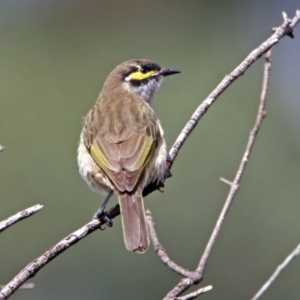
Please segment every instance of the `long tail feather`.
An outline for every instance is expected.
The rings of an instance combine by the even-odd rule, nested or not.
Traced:
[[[118,196],[120,205],[123,229],[124,239],[126,247],[129,251],[140,253],[144,253],[150,245],[148,230],[146,222],[145,215],[143,200],[142,195],[142,188],[139,188],[132,194],[125,193]]]

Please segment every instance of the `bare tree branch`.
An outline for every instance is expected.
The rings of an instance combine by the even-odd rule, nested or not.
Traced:
[[[165,264],[172,270],[180,275],[184,277],[191,277],[193,272],[191,272],[185,269],[178,265],[170,259],[167,253],[167,252],[160,243],[157,236],[154,226],[155,226],[155,224],[153,220],[151,212],[147,209],[146,216],[146,217],[148,225],[149,233],[154,249],[161,261]]]
[[[37,272],[46,265],[57,256],[82,239],[99,228],[99,226],[104,224],[98,219],[94,219],[94,220],[88,223],[84,226],[69,235],[62,240],[39,257],[30,263],[22,270],[7,284],[1,289],[0,294],[0,300],[4,300],[9,298],[24,282],[30,278],[34,277]],[[115,207],[106,212],[108,216],[111,219],[119,215],[119,211]]]
[[[265,283],[261,288],[254,296],[251,300],[256,300],[260,298],[263,294],[274,282],[283,270],[290,264],[293,259],[300,255],[300,244],[297,245],[297,246],[285,259],[276,269],[275,271],[271,276]]]
[[[263,120],[266,114],[265,110],[266,100],[266,96],[268,88],[270,70],[271,68],[271,48],[266,55],[261,96],[260,99],[259,107],[255,123],[253,128],[250,133],[245,151],[233,182],[231,182],[225,179],[222,180],[230,185],[230,190],[227,197],[220,215],[217,221],[203,254],[195,271],[192,273],[193,277],[188,277],[189,280],[183,279],[168,293],[164,299],[167,300],[176,299],[176,297],[186,290],[191,286],[201,281],[202,279],[206,264],[226,216],[229,210],[235,196],[239,188],[239,185],[255,142],[258,132],[261,126]]]
[[[40,211],[43,207],[43,205],[38,204],[36,205],[19,212],[16,214],[1,222],[0,223],[0,233],[12,225],[24,219],[29,217],[34,214]]]
[[[175,142],[172,147],[169,153],[170,157],[170,165],[172,164],[176,157],[180,149],[184,143],[187,138],[208,109],[215,101],[229,86],[233,82],[238,78],[257,60],[277,43],[282,38],[286,35],[293,37],[293,28],[297,25],[300,20],[300,10],[296,10],[296,14],[292,20],[288,19],[285,11],[283,14],[284,21],[282,25],[278,27],[273,29],[274,33],[264,42],[258,47],[249,54],[230,74],[225,76],[225,77],[219,84],[211,93],[199,106],[183,129]]]
[[[202,274],[204,270],[206,263],[219,232],[223,222],[235,196],[238,190],[241,179],[244,172],[249,158],[254,145],[254,143],[260,128],[263,120],[266,115],[265,109],[266,103],[266,97],[268,88],[270,72],[271,68],[271,48],[265,56],[265,65],[264,70],[262,90],[261,94],[259,107],[255,123],[253,128],[250,133],[248,141],[244,154],[237,172],[235,177],[232,183],[228,182],[230,186],[230,190],[226,200],[222,211],[218,219],[209,241],[201,259],[198,266],[197,271]]]
[[[191,132],[195,127],[208,108],[213,104],[219,95],[234,81],[239,77],[257,60],[272,47],[279,42],[280,39],[286,35],[293,37],[292,29],[296,26],[300,19],[300,11],[296,11],[296,16],[290,21],[284,14],[284,22],[280,27],[276,28],[274,34],[262,44],[248,55],[248,57],[234,70],[230,74],[226,76],[213,92],[203,102],[197,109],[189,121],[180,134],[170,151],[169,156],[168,165],[170,168],[178,154],[180,149]],[[102,224],[100,220],[93,220],[78,230],[72,233],[42,255],[29,264],[0,291],[0,300],[7,299],[29,278],[35,276],[36,273],[53,259],[78,241],[99,228],[100,225]],[[201,276],[192,280],[188,278],[183,279],[171,292],[169,292],[165,299],[174,299],[193,284],[197,283],[201,280]],[[107,214],[111,219],[120,214],[119,206],[117,205],[108,211]],[[204,266],[207,259],[202,258],[198,267],[199,270],[204,260]]]
[[[214,91],[205,99],[195,112],[180,134],[170,151],[170,168],[180,149],[189,135],[207,110],[228,86],[239,77],[258,59],[265,53],[278,43],[281,38],[287,35],[293,38],[293,28],[300,22],[300,10],[297,10],[294,18],[290,20],[285,12],[282,13],[284,21],[281,26],[273,29],[273,35],[249,54],[243,62],[228,75],[224,78]],[[225,179],[220,179],[224,182],[230,185],[230,190],[220,215],[199,263],[197,268],[192,277],[181,279],[179,283],[167,294],[164,300],[172,300],[194,284],[196,284],[202,280],[204,269],[209,256],[227,213],[231,205],[235,195],[239,187],[239,183],[246,166],[249,156],[262,121],[265,116],[265,100],[267,89],[271,64],[270,58],[271,52],[266,56],[265,68],[261,98],[257,119],[254,126],[250,134],[246,150],[233,183]]]

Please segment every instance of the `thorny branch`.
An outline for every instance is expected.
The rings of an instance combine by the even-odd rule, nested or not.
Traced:
[[[195,112],[176,140],[169,153],[170,158],[167,163],[170,169],[179,152],[180,149],[185,142],[187,138],[202,117],[208,109],[231,83],[235,81],[239,77],[257,60],[277,43],[286,35],[293,37],[292,30],[300,20],[300,11],[297,11],[295,17],[291,20],[288,19],[284,13],[284,21],[282,25],[274,30],[274,32],[271,37],[250,53],[242,63],[228,75],[227,75],[210,95],[202,103]],[[78,241],[99,228],[101,221],[97,220],[93,220],[78,230],[72,233],[42,255],[29,264],[0,291],[0,300],[7,299],[28,279],[32,277],[43,267],[56,257]],[[186,282],[191,282],[191,280],[183,279],[167,296],[165,299],[174,299],[193,284],[200,281],[196,281],[186,284]],[[118,205],[107,212],[108,216],[112,219],[120,214],[120,211]],[[192,299],[186,295],[180,299]],[[153,191],[156,189],[154,186]]]

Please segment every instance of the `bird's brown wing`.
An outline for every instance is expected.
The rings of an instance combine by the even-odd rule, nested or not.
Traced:
[[[131,123],[120,126],[115,125],[113,120],[108,124],[103,124],[104,128],[95,133],[91,136],[92,129],[86,128],[84,139],[92,157],[99,166],[108,176],[119,191],[122,192],[128,191],[129,192],[133,191],[140,177],[143,170],[152,156],[155,149],[156,143],[159,134],[159,129],[157,123],[151,108],[149,122],[144,122],[144,126],[137,126]]]
[[[151,137],[144,135],[140,135],[132,132],[125,141],[116,142],[110,141],[107,136],[98,138],[94,144],[93,143],[90,149],[90,154],[99,166],[110,178],[116,187],[121,192],[128,191],[132,191],[136,185],[141,173],[151,157],[155,147],[155,140]]]

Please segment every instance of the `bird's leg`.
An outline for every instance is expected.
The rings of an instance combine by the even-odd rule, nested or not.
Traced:
[[[107,226],[111,227],[113,226],[113,222],[107,215],[105,211],[106,206],[109,200],[113,194],[113,190],[111,190],[102,204],[95,214],[94,213],[93,219],[99,219],[107,224]]]

